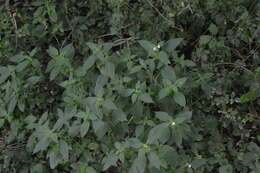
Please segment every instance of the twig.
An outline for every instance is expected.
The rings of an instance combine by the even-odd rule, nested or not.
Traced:
[[[253,75],[254,75],[254,73],[245,67],[241,65],[234,63],[217,63],[219,64],[215,64],[215,66],[224,65],[229,65],[241,68]]]
[[[148,0],[146,0],[153,9],[165,20],[171,23],[173,22],[170,20],[162,14],[159,10],[160,9],[158,9]],[[172,25],[172,27],[182,32],[183,30],[182,29]]]
[[[113,43],[113,47],[119,46],[123,44],[127,43],[128,46],[129,41],[133,41],[139,39],[135,37],[128,37],[130,38],[119,39],[114,42]]]
[[[11,12],[10,5],[10,0],[6,0],[5,3],[5,7],[8,15],[11,19],[11,21],[15,31],[16,40],[16,44],[15,48],[17,48],[18,42],[18,37],[20,37],[20,35],[18,31],[17,22],[16,23],[15,14],[14,16]]]

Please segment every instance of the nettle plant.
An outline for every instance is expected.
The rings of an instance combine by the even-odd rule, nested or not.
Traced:
[[[67,170],[73,169],[78,172],[97,172],[116,169],[115,170],[122,172],[138,173],[155,170],[159,171],[190,170],[192,158],[184,156],[181,162],[173,164],[168,154],[183,148],[183,143],[193,138],[191,134],[191,125],[192,111],[188,108],[183,87],[187,81],[187,77],[177,74],[174,66],[177,62],[173,58],[175,48],[179,45],[182,39],[178,38],[156,44],[143,40],[138,42],[145,51],[145,54],[133,55],[130,49],[126,48],[116,53],[111,53],[112,43],[97,44],[87,43],[92,53],[87,57],[81,65],[71,63],[76,54],[72,43],[60,49],[50,46],[47,52],[50,58],[45,71],[41,71],[39,62],[33,58],[37,50],[33,50],[29,55],[23,54],[12,57],[9,61],[17,64],[1,68],[1,84],[2,96],[5,96],[5,105],[1,106],[1,127],[12,120],[17,115],[23,115],[19,123],[18,129],[24,128],[22,132],[25,136],[22,140],[27,140],[26,151],[37,157],[31,161],[37,163],[34,167],[30,167],[31,171],[42,167],[41,171],[48,170],[47,164],[51,169],[60,168]],[[56,83],[62,91],[60,102],[52,102],[53,106],[39,116],[29,112],[36,107],[27,107],[28,102],[19,100],[27,100],[20,90],[25,90],[45,80]],[[171,109],[162,109],[171,105]],[[45,163],[45,159],[49,159],[49,163]],[[26,117],[22,112],[29,113]],[[43,161],[38,163],[36,158]],[[44,79],[47,73],[48,79]],[[37,69],[34,73],[30,71]],[[18,76],[14,74],[22,73]],[[15,135],[20,135],[17,131]]]

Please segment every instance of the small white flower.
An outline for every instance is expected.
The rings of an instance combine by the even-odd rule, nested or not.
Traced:
[[[177,123],[174,122],[172,122],[171,125],[173,126]]]
[[[160,45],[158,43],[157,48],[160,49]]]
[[[188,167],[191,168],[191,164],[188,164]]]
[[[157,47],[153,47],[153,51],[156,51],[157,49]]]

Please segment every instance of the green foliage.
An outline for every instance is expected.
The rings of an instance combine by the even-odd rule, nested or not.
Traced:
[[[87,1],[77,0],[42,0],[21,2],[17,0],[0,3],[0,172],[44,173],[51,172],[68,172],[91,173],[103,172],[142,173],[175,173],[210,172],[229,173],[233,172],[256,173],[260,170],[259,157],[260,153],[259,144],[259,106],[260,84],[259,31],[260,5],[258,1],[240,0],[202,0],[187,1],[181,0],[166,0],[162,1],[148,0],[139,1],[107,0]]]

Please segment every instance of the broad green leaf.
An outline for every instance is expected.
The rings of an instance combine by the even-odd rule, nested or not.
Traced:
[[[113,120],[122,121],[120,122],[127,121],[127,115],[121,110],[114,110],[112,114]]]
[[[80,136],[83,137],[87,134],[88,130],[89,130],[90,124],[88,121],[84,121],[81,126],[80,129]]]
[[[174,38],[176,39],[172,39],[166,42],[165,46],[165,50],[168,52],[173,52],[176,48],[181,42],[183,39],[184,38]]]
[[[104,107],[105,107],[109,110],[117,110],[118,109],[116,105],[115,105],[111,99],[106,99],[104,102]]]
[[[5,119],[1,118],[0,119],[0,128],[2,128],[5,122]]]
[[[219,168],[219,173],[232,173],[233,171],[233,167],[232,166],[228,164],[229,165],[224,165]]]
[[[196,169],[206,164],[207,162],[207,160],[206,159],[202,159],[196,158],[196,159],[192,161],[191,166],[192,164],[192,168]]]
[[[34,85],[40,81],[41,77],[39,76],[33,76],[29,78],[28,77],[27,82],[30,83],[32,85]]]
[[[164,98],[170,95],[171,91],[169,88],[164,88],[160,90],[158,96],[159,100]]]
[[[179,124],[184,122],[185,121],[190,120],[192,117],[192,112],[190,111],[185,111],[187,112],[183,112],[178,114],[176,120],[175,118],[175,122]]]
[[[255,88],[254,90],[252,90],[248,92],[245,94],[244,94],[240,97],[240,101],[243,103],[255,100],[257,97],[257,93]]]
[[[52,57],[55,57],[59,55],[59,53],[57,49],[51,46],[50,46],[48,50],[47,49],[48,54]]]
[[[192,61],[190,60],[185,60],[185,66],[189,67],[193,67],[197,65]]]
[[[213,24],[210,24],[209,28],[208,28],[211,34],[216,35],[218,31],[218,29],[216,25],[212,23]]]
[[[82,173],[97,173],[96,170],[93,167],[90,167],[88,166],[84,172],[82,172]],[[81,173],[81,172],[80,173]]]
[[[175,127],[173,128],[172,129],[172,137],[177,146],[179,146],[180,147],[182,143],[183,138],[182,134],[183,136],[183,132],[182,132],[180,127]]]
[[[8,59],[12,62],[18,63],[22,62],[25,58],[25,56],[23,55],[16,55],[11,57]]]
[[[51,141],[50,140],[48,137],[43,137],[43,139],[42,137],[38,143],[37,143],[34,149],[33,154],[34,154],[41,151],[45,151],[49,145]]]
[[[29,62],[28,61],[24,61],[20,63],[16,66],[16,71],[19,72],[23,71],[29,64]]]
[[[4,81],[5,82],[6,79],[10,76],[10,72],[8,68],[6,67],[0,67],[0,83],[1,85]]]
[[[84,62],[83,66],[77,70],[77,74],[80,76],[84,76],[89,69],[94,65],[97,59],[97,57],[93,55],[92,55],[88,57]]]
[[[260,67],[257,67],[256,71],[254,72],[256,73],[255,76],[257,79],[260,79]]]
[[[201,45],[205,45],[206,44],[211,40],[211,36],[206,35],[202,35],[200,38],[200,41],[199,41]]]
[[[72,58],[73,58],[75,53],[75,51],[72,43],[71,43],[67,45],[63,48],[62,47],[61,54],[65,56],[63,57]]]
[[[103,44],[102,43],[103,49],[106,53],[107,52],[112,48],[114,44],[111,42],[107,42]]]
[[[54,151],[50,151],[48,154],[49,161],[50,165],[50,168],[53,169],[58,165],[59,161],[60,160],[58,155],[57,150],[52,150]]]
[[[144,125],[140,125],[136,127],[135,130],[135,136],[137,137],[141,136],[144,132]]]
[[[104,158],[102,161],[103,167],[103,171],[107,170],[109,167],[113,166],[117,166],[117,162],[119,158],[118,157],[115,153],[110,153],[105,157]]]
[[[168,121],[172,120],[172,117],[169,116],[168,113],[159,111],[160,112],[156,112],[155,114],[156,118],[157,118],[162,121]]]
[[[159,169],[160,169],[161,163],[161,162],[158,156],[155,152],[150,152],[148,155],[149,162],[151,166],[156,168]]]
[[[147,142],[149,144],[153,144],[157,142],[158,141],[162,143],[163,144],[168,141],[168,140],[170,136],[170,131],[168,126],[167,123],[163,123],[161,124],[160,124],[152,128],[149,132]]]
[[[137,158],[134,160],[129,172],[130,173],[144,173],[146,168],[146,164],[147,160],[145,155],[143,154],[139,154]]]
[[[94,131],[98,138],[100,139],[105,135],[107,131],[107,127],[106,123],[100,120],[96,120],[98,121],[93,121],[93,125]]]
[[[37,163],[37,164],[32,166],[30,170],[30,173],[44,173],[45,171],[44,172],[44,168],[43,164],[39,163]]]
[[[173,97],[174,97],[175,102],[184,107],[186,104],[186,100],[184,95],[180,92],[175,92]]]
[[[137,65],[139,66],[133,66],[135,67],[131,68],[129,73],[132,74],[136,73],[140,71],[141,71],[142,67],[143,66]]]
[[[60,72],[60,69],[59,68],[55,68],[51,71],[50,76],[50,80],[54,80]]]
[[[169,57],[165,52],[161,51],[160,51],[159,55],[159,59],[162,63],[166,65],[170,64]]]
[[[13,97],[9,103],[8,106],[8,113],[11,114],[12,114],[17,104],[17,98],[15,97]]]
[[[140,99],[142,101],[145,103],[153,103],[154,102],[150,95],[147,93],[143,93],[145,94],[141,94]]]
[[[107,62],[104,67],[103,66],[100,70],[103,75],[111,78],[112,80],[114,78],[115,74],[115,67],[113,63],[109,62]]]
[[[146,40],[141,40],[139,41],[138,41],[141,46],[146,50],[149,56],[153,55],[154,54],[154,50],[152,49],[156,46],[150,42]]]
[[[103,75],[99,75],[97,79],[94,91],[95,95],[99,97],[102,97],[104,93],[104,88],[103,90],[104,85],[106,85],[108,81],[108,77]]]
[[[187,78],[183,77],[185,78],[181,78],[175,81],[175,85],[180,88],[182,87],[187,80]]]
[[[71,149],[67,143],[68,142],[63,141],[65,140],[60,140],[60,144],[59,142],[60,148],[59,149],[61,154],[62,154],[64,160],[68,160],[69,158],[69,150]]]
[[[161,73],[163,78],[168,80],[172,82],[175,82],[176,80],[176,75],[173,68],[170,66],[166,66],[162,69]]]

